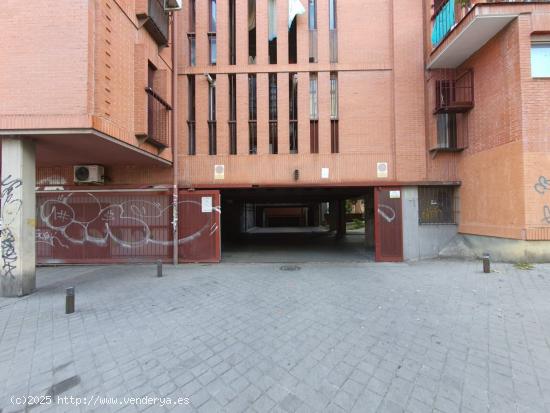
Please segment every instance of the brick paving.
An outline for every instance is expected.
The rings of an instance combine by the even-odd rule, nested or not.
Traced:
[[[304,264],[299,271],[280,271],[280,264],[230,264],[165,267],[165,277],[156,279],[154,266],[124,266],[40,268],[38,293],[19,299],[0,298],[0,409],[2,413],[14,411],[79,411],[318,412],[550,412],[550,265],[540,265],[528,272],[509,265],[494,265],[497,271],[483,275],[479,262],[427,261],[409,264]],[[11,396],[71,396],[84,398],[136,396],[188,398],[190,403],[176,406],[149,405],[129,403],[83,406],[47,404],[39,406],[12,405]],[[64,287],[76,285],[77,313],[64,315]]]

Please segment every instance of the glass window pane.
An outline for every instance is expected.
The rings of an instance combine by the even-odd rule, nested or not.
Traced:
[[[550,43],[542,43],[540,44],[532,44],[531,51],[531,67],[532,77],[550,77]]]

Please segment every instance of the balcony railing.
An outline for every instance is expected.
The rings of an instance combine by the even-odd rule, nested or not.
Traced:
[[[169,30],[169,15],[164,11],[163,0],[148,0],[148,10],[147,19],[144,24],[144,26],[158,44],[164,46],[168,44]]]
[[[465,112],[473,108],[474,104],[474,86],[473,71],[468,70],[458,76],[454,77],[454,71],[450,71],[444,70],[444,79],[436,80],[435,113],[456,113]]]
[[[498,4],[521,3],[549,3],[550,0],[464,0],[434,0],[432,20],[432,34],[431,38],[432,44],[435,48],[441,42],[454,27],[457,23],[461,21],[476,4]]]
[[[165,148],[169,146],[169,127],[171,106],[165,101],[151,88],[147,87],[145,90],[148,96],[148,126],[147,141],[158,147]]]

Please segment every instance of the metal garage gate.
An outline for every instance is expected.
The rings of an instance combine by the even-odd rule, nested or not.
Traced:
[[[173,247],[172,202],[172,193],[168,191],[157,191],[104,190],[102,191],[72,191],[38,192],[37,197],[37,223],[36,236],[37,264],[89,264],[143,262],[152,262],[160,259],[171,263]],[[218,262],[220,257],[219,234],[219,193],[210,190],[204,194],[205,198],[212,197],[210,205],[208,199],[202,200],[202,192],[198,191],[193,193],[181,192],[179,203],[179,246],[180,262]],[[196,224],[201,224],[199,229],[195,228]]]

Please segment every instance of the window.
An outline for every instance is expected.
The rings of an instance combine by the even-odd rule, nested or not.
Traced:
[[[531,71],[532,77],[550,77],[550,42],[533,42],[531,46]]]
[[[437,147],[445,149],[457,149],[457,120],[456,113],[443,113],[437,115]]]
[[[249,90],[249,154],[257,154],[257,97],[256,74],[249,74],[248,78]]]
[[[196,144],[195,111],[195,75],[188,75],[188,117],[187,121],[188,125],[188,155],[196,155]]]
[[[189,5],[189,29],[187,34],[188,38],[189,56],[188,62],[190,66],[196,66],[196,38],[195,34],[196,28],[195,0],[190,0]]]
[[[249,64],[255,64],[256,60],[256,0],[248,0],[248,61]]]
[[[278,108],[277,101],[278,97],[277,88],[277,74],[272,72],[269,76],[269,148],[270,154],[278,154]]]
[[[235,0],[229,0],[229,60],[229,65],[236,65],[236,7]]]
[[[292,21],[289,27],[288,36],[288,63],[293,64],[297,63],[297,16],[295,16]]]
[[[329,0],[329,32],[330,54],[330,63],[337,63],[338,59],[338,48],[337,25],[337,5],[336,0]]]
[[[330,114],[331,120],[331,153],[339,153],[339,116],[338,77],[336,72],[332,72],[330,76],[330,96],[331,110]]]
[[[317,0],[308,0],[308,17],[309,39],[309,62],[314,63],[318,61],[317,50]]]
[[[228,74],[229,86],[229,119],[228,123],[229,127],[229,150],[231,155],[237,154],[237,135],[236,112],[236,74]]]
[[[309,82],[310,86],[309,89],[310,111],[310,153],[319,153],[319,133],[318,110],[318,78],[316,73],[311,73]]]
[[[418,187],[419,207],[419,224],[454,224],[458,221],[456,220],[457,212],[455,194],[455,188],[448,186],[440,186],[436,187]]]
[[[189,53],[189,62],[188,62],[190,66],[196,66],[196,38],[194,33],[188,33]]]
[[[298,153],[298,77],[297,73],[290,73],[289,76],[289,135],[290,153]]]
[[[269,64],[277,64],[277,17],[276,0],[268,0],[268,44]]]
[[[208,34],[209,46],[209,62],[211,65],[215,65],[217,61],[217,47],[216,32],[217,28],[216,15],[216,0],[209,0],[209,30]]]
[[[216,122],[216,79],[215,75],[211,75],[212,81],[209,82],[208,93],[208,120],[209,142],[209,155],[217,155],[217,145]]]

